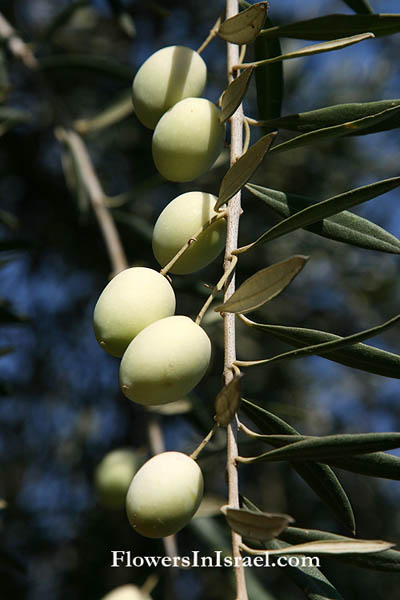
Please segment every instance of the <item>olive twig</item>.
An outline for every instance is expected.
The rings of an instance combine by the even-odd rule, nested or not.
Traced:
[[[218,428],[219,427],[217,423],[215,423],[211,430],[194,451],[190,454],[190,458],[194,459],[192,460],[197,460],[197,458],[201,452],[207,444],[212,438],[215,432]]]
[[[238,259],[236,256],[232,256],[231,261],[231,265],[224,273],[213,289],[203,306],[199,312],[195,320],[196,323],[199,324],[204,316],[212,301],[222,290],[226,282],[236,266]]]
[[[216,22],[210,31],[209,35],[201,45],[197,51],[198,54],[202,54],[201,53],[216,36],[219,30],[222,20],[222,16],[220,15]]]
[[[227,212],[221,211],[213,217],[206,223],[190,238],[187,241],[175,255],[160,271],[162,275],[166,276],[168,272],[174,265],[183,254],[188,250],[190,246],[196,242],[199,236],[218,220],[225,217]]]

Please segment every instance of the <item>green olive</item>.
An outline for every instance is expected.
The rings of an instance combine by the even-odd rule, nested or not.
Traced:
[[[197,191],[184,193],[172,200],[161,213],[154,227],[152,244],[154,255],[158,262],[163,267],[172,259],[188,240],[194,237],[201,227],[211,220],[217,214],[214,208],[217,198],[210,194]],[[224,248],[226,233],[226,219],[222,217],[202,232],[177,261],[170,270],[171,273],[180,274],[192,273],[201,269],[213,261]]]
[[[103,597],[102,600],[151,600],[151,598],[148,594],[143,592],[136,586],[132,584],[127,584],[115,588],[110,592]]]
[[[223,149],[225,130],[225,126],[219,121],[219,111],[213,103],[203,98],[186,98],[176,104],[161,117],[154,131],[152,143],[153,160],[157,169],[163,177],[171,181],[180,182],[190,181],[206,172],[214,163]]]
[[[98,465],[95,472],[95,484],[99,499],[102,505],[108,508],[116,509],[123,508],[125,504],[126,493],[133,478],[139,467],[139,461],[135,452],[129,448],[121,448],[112,451],[107,454]]]
[[[165,277],[156,271],[145,267],[132,267],[119,273],[110,281],[101,294],[95,307],[93,318],[95,336],[100,345],[110,354],[117,357],[121,357],[129,344],[141,330],[156,320],[172,315],[175,310],[175,297],[173,289]]]
[[[126,506],[129,522],[135,530],[142,535],[151,538],[159,538],[174,534],[184,527],[191,519],[199,507],[203,493],[203,476],[197,463],[187,455],[179,452],[165,452],[155,456],[145,463],[137,473],[131,483],[126,500]]]
[[[140,332],[128,347],[122,359],[120,367],[120,383],[122,391],[127,398],[142,405],[151,405],[166,404],[180,399],[197,385],[205,373],[209,364],[211,352],[211,344],[207,335],[201,327],[185,316],[172,316],[160,320],[153,323]]]
[[[175,104],[185,98],[201,96],[205,88],[207,76],[207,68],[201,56],[195,51],[187,47],[179,46],[170,46],[162,49],[150,56],[142,65],[134,78],[132,90],[134,107],[137,116],[141,123],[152,130],[163,114]]]

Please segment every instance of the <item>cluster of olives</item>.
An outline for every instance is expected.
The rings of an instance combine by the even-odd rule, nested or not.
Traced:
[[[105,351],[121,359],[119,378],[122,392],[129,400],[145,406],[166,404],[179,400],[197,385],[207,370],[211,354],[211,343],[205,331],[189,317],[175,314],[176,301],[172,286],[163,274],[147,267],[131,267],[117,274],[101,293],[94,310],[94,329],[97,341]],[[152,147],[155,164],[162,175],[173,181],[188,181],[205,172],[219,156],[224,140],[224,125],[220,122],[218,109],[210,101],[198,97],[204,90],[206,79],[206,67],[201,57],[189,48],[174,46],[159,50],[142,65],[133,81],[133,100],[137,117],[146,127],[154,128]],[[121,497],[126,496],[126,507],[129,521],[136,531],[147,537],[164,537],[175,533],[188,523],[200,504],[203,492],[203,478],[200,468],[192,458],[180,452],[164,452],[153,457],[138,470],[131,455],[125,450],[110,455],[103,460],[96,472],[96,481],[103,503],[111,507],[121,506]],[[175,274],[193,273],[209,264],[225,248],[226,220],[215,211],[217,197],[200,191],[192,191],[176,197],[161,213],[154,227],[152,245],[155,258],[163,268],[173,262],[168,270]],[[176,261],[171,261],[184,246],[185,250]]]
[[[166,179],[177,182],[190,181],[207,171],[219,156],[224,144],[225,128],[219,118],[219,111],[213,103],[206,99],[200,98],[206,85],[207,69],[203,60],[198,53],[189,48],[181,46],[170,46],[162,49],[150,56],[138,70],[133,83],[133,102],[136,115],[143,125],[154,130],[152,142],[152,154],[157,169]]]

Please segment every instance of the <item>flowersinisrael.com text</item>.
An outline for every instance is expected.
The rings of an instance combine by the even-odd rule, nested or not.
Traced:
[[[112,550],[112,554],[111,567],[155,567],[194,568],[198,567],[205,568],[238,566],[241,564],[245,567],[302,567],[320,567],[320,561],[318,556],[289,556],[281,555],[277,556],[266,553],[259,555],[238,557],[234,559],[222,551],[215,551],[210,555],[201,555],[198,550],[192,551],[189,555],[169,557],[170,556],[143,556],[135,555],[133,551],[129,550]]]

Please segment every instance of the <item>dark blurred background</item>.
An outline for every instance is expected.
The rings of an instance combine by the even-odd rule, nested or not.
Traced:
[[[110,204],[130,264],[158,268],[151,251],[151,229],[162,208],[177,195],[193,188],[216,193],[227,166],[227,156],[193,184],[166,183],[156,172],[151,157],[151,134],[131,115],[104,127],[104,109],[126,108],[132,78],[143,61],[158,48],[176,43],[198,48],[222,10],[224,2],[101,0],[71,3],[65,0],[0,0],[1,11],[35,53],[41,64],[40,79],[0,46],[0,186],[1,348],[13,348],[0,358],[0,499],[0,599],[97,600],[113,587],[130,582],[141,586],[153,571],[146,569],[111,568],[111,550],[134,550],[134,554],[163,554],[163,544],[141,538],[130,529],[124,511],[110,511],[99,504],[93,481],[95,467],[109,450],[128,445],[145,455],[149,452],[146,425],[151,417],[161,424],[166,448],[190,452],[212,426],[213,404],[221,385],[223,341],[220,319],[210,310],[203,323],[213,341],[214,351],[211,369],[179,413],[167,415],[147,412],[124,399],[118,387],[118,360],[106,355],[96,343],[92,329],[92,312],[98,296],[110,277],[111,268],[101,234],[87,197],[73,169],[71,157],[54,136],[55,126],[77,121]],[[310,327],[347,335],[383,322],[398,312],[400,301],[398,257],[332,242],[302,230],[242,256],[238,269],[238,283],[259,269],[295,253],[312,256],[304,271],[284,293],[254,314],[256,321]],[[319,435],[335,432],[392,431],[399,429],[399,381],[361,372],[316,357],[247,370],[243,385],[245,396],[279,415],[304,433]],[[399,34],[373,40],[336,52],[285,63],[285,94],[282,115],[337,103],[399,98]],[[265,161],[252,181],[274,188],[322,199],[373,181],[399,175],[399,135],[390,132],[335,140],[274,156]],[[349,535],[317,497],[284,462],[241,468],[241,491],[265,510],[291,513],[299,527],[318,528]],[[399,486],[394,482],[337,471],[354,507],[360,537],[400,540]],[[161,569],[153,598],[225,599],[235,597],[228,569],[196,569],[173,575]],[[324,558],[321,565],[346,599],[381,600],[398,595],[398,575],[366,571]],[[214,284],[221,274],[221,258],[198,274],[173,277],[178,313],[195,317],[208,293],[203,283]],[[199,548],[204,554],[230,541],[223,517],[207,517],[177,534],[180,554]],[[276,24],[350,9],[341,0],[271,0],[269,15]],[[304,597],[280,569],[256,570],[252,575],[253,600],[293,600]],[[199,461],[205,472],[207,495],[225,497],[224,434],[220,432]],[[355,211],[400,236],[400,194],[396,190],[363,205]],[[276,221],[276,217],[257,199],[244,192],[241,244],[248,243]],[[289,348],[238,323],[238,358],[264,358]],[[210,73],[206,96],[215,102],[226,85],[225,46],[218,38],[203,53]],[[399,353],[396,327],[370,343]],[[257,117],[255,88],[251,84],[245,103],[246,114]],[[397,12],[398,1],[371,1],[376,12]],[[307,43],[283,39],[284,52]]]

